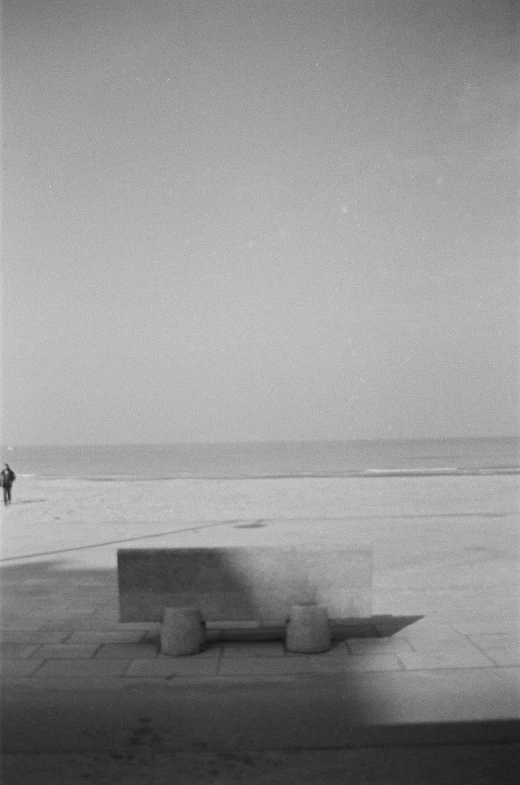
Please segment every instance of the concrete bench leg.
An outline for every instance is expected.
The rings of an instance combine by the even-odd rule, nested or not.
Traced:
[[[161,642],[161,653],[176,656],[195,654],[201,651],[205,646],[205,626],[198,608],[194,607],[177,607],[173,608],[165,608],[160,638]]]
[[[326,606],[320,605],[310,605],[293,605],[291,611],[286,630],[286,649],[291,652],[304,653],[314,653],[325,652],[331,648],[331,640],[329,620]]]

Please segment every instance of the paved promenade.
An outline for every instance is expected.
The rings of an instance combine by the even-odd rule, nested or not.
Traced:
[[[388,633],[388,620],[375,619],[371,637],[356,637],[337,642],[329,652],[318,655],[287,654],[281,641],[227,641],[210,643],[204,653],[175,659],[158,653],[156,626],[114,625],[99,629],[92,628],[85,621],[78,630],[58,618],[30,631],[17,626],[3,631],[3,695],[2,738],[5,785],[47,785],[58,781],[71,785],[88,780],[96,783],[129,782],[170,782],[174,771],[183,783],[249,781],[279,783],[410,782],[515,783],[520,763],[518,642],[513,634],[492,632],[467,635],[449,625],[429,625],[424,619],[413,622],[390,637],[374,637],[381,620],[381,633]],[[443,768],[430,749],[442,749]]]
[[[120,624],[118,617],[114,543],[64,554],[27,558],[10,557],[2,566],[2,740],[5,782],[44,785],[58,780],[66,784],[86,781],[105,783],[146,781],[145,772],[156,771],[156,782],[166,782],[174,769],[182,783],[251,781],[266,782],[516,782],[520,713],[516,523],[498,510],[486,517],[452,517],[453,540],[448,542],[442,522],[415,534],[404,517],[400,524],[409,536],[396,545],[383,527],[369,531],[377,549],[373,617],[349,627],[328,653],[316,655],[287,654],[282,640],[263,640],[261,631],[231,632],[212,627],[208,649],[196,656],[173,658],[158,654],[158,624]],[[240,536],[262,536],[251,520],[214,524],[201,544],[221,544],[237,527]],[[437,768],[439,757],[428,751],[439,745],[456,778]],[[279,537],[304,531],[312,522],[291,520]],[[393,770],[392,779],[367,774],[376,761]],[[338,536],[337,523],[331,520],[320,533],[328,538]],[[202,525],[191,523],[191,533],[178,525],[183,537],[196,537]],[[181,540],[166,534],[157,546]],[[354,780],[345,779],[345,768],[358,774]],[[275,525],[269,535],[276,541]]]
[[[471,678],[473,669],[478,669],[477,676],[493,684],[495,689],[508,684],[520,665],[518,639],[514,631],[482,631],[477,634],[464,634],[454,625],[433,625],[424,620],[415,621],[389,637],[385,634],[394,617],[379,616],[356,631],[364,637],[350,637],[335,643],[329,652],[313,655],[286,653],[283,641],[247,640],[211,641],[203,653],[186,657],[170,657],[159,653],[157,624],[116,624],[97,630],[94,618],[91,626],[84,623],[79,629],[60,619],[45,621],[39,628],[27,629],[16,626],[2,630],[2,677],[8,682],[23,682],[24,686],[68,679],[114,679],[126,684],[144,679],[185,681],[190,678],[223,680],[228,677],[271,678],[333,674],[345,678],[367,673],[392,674],[404,684],[411,675],[427,675],[433,683],[436,674],[451,679],[455,676]],[[487,713],[491,719],[513,717],[518,708],[513,690],[502,706],[497,699]],[[209,631],[210,638],[227,637],[255,637],[260,631],[244,629],[220,631],[216,624]],[[451,718],[472,719],[477,707],[459,705]],[[447,718],[448,706],[444,705],[441,718]]]
[[[355,637],[336,642],[329,652],[316,655],[297,655],[286,652],[282,641],[235,641],[213,642],[199,655],[175,658],[158,653],[157,629],[146,625],[116,625],[102,629],[75,629],[64,623],[47,621],[38,629],[10,628],[2,632],[3,678],[7,697],[10,688],[21,688],[26,695],[35,692],[40,702],[42,690],[82,689],[102,683],[104,689],[123,691],[143,687],[160,687],[170,693],[177,686],[220,690],[242,684],[288,686],[312,685],[317,692],[333,684],[339,693],[351,689],[357,693],[353,714],[349,718],[353,726],[511,720],[520,717],[518,684],[519,664],[518,638],[511,632],[488,632],[466,635],[450,625],[430,625],[425,620],[415,622],[390,637]],[[4,744],[21,746],[8,727],[4,732]],[[287,739],[284,729],[280,745],[284,746]]]

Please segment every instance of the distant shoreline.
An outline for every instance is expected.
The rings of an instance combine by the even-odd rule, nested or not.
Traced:
[[[268,480],[297,479],[327,479],[356,478],[360,479],[429,477],[446,476],[478,476],[511,475],[520,474],[520,466],[506,466],[502,467],[434,468],[411,470],[386,469],[350,470],[345,472],[258,474],[252,474],[202,475],[194,473],[190,473],[162,476],[126,475],[112,474],[100,476],[83,475],[19,474],[20,478],[32,479],[40,481],[73,480],[98,483],[105,482],[162,482],[184,480],[224,481]]]
[[[20,448],[11,450],[8,460],[19,477],[30,476],[40,479],[73,479],[94,482],[117,482],[203,480],[209,481],[350,478],[409,478],[497,474],[515,474],[520,472],[520,439],[421,440],[374,442],[297,442],[181,445],[99,446]]]

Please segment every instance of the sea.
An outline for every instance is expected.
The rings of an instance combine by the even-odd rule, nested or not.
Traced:
[[[319,477],[440,475],[445,474],[520,474],[520,439],[515,437],[489,438],[420,439],[375,441],[302,441],[193,444],[152,444],[41,446],[6,446],[2,448],[2,462],[8,462],[18,475],[52,479],[74,478],[94,481],[151,480],[186,478],[234,479],[241,478]]]

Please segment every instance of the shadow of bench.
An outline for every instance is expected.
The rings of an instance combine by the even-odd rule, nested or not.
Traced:
[[[372,616],[373,549],[370,545],[349,545],[342,547],[313,546],[189,548],[119,549],[118,554],[119,609],[121,622],[161,622],[165,607],[198,606],[206,623],[208,636],[214,639],[261,640],[284,638],[286,620],[293,604],[318,603],[327,606],[333,638],[388,636],[420,617]]]

